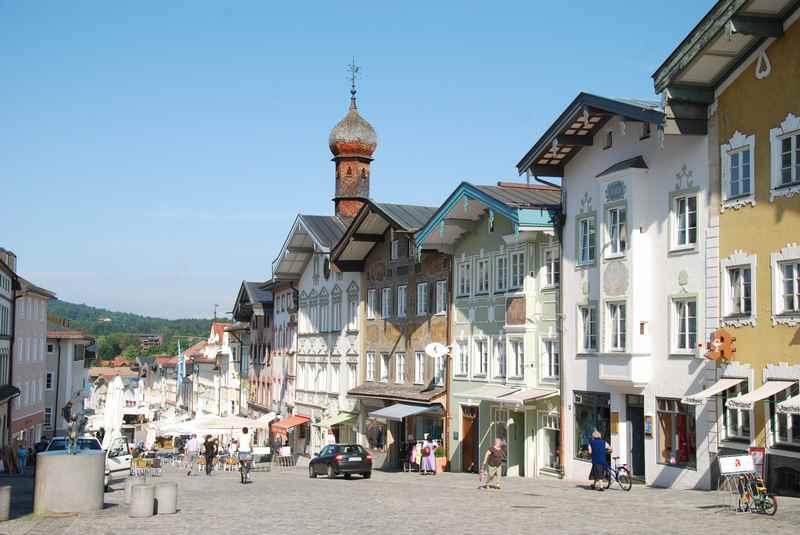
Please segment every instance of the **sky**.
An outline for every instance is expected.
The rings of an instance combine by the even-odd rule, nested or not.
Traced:
[[[484,184],[519,179],[515,165],[580,90],[611,97],[656,98],[650,76],[713,4],[713,0],[459,2],[364,2],[163,1],[117,2],[0,0],[0,245],[17,253],[19,273],[68,301],[167,318],[211,317],[216,303],[221,312],[230,311],[242,280],[266,280],[296,213],[333,214],[334,173],[327,141],[330,130],[345,114],[350,100],[346,66],[355,57],[363,72],[358,84],[359,111],[377,130],[379,142],[371,172],[371,196],[379,201],[438,206],[462,179]]]

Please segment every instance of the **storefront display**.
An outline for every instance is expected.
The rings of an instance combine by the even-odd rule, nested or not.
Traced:
[[[592,434],[595,430],[599,431],[603,439],[610,443],[610,395],[606,393],[580,392],[575,391],[574,396],[575,436],[575,446],[576,458],[580,460],[590,460],[591,458],[588,448]]]

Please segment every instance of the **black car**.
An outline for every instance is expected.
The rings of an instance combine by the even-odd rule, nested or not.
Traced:
[[[309,463],[309,478],[315,478],[319,475],[327,475],[330,480],[338,475],[342,474],[348,479],[354,474],[359,474],[366,479],[371,478],[372,458],[363,446],[351,444],[335,444],[325,446]]]

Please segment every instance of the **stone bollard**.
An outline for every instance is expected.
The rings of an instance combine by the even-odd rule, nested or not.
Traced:
[[[144,479],[139,477],[134,477],[130,476],[126,479],[125,488],[125,494],[124,501],[126,505],[130,505],[131,501],[131,490],[133,485],[145,483]]]
[[[10,515],[11,495],[11,486],[6,485],[4,486],[0,486],[0,522],[7,521]]]
[[[155,508],[156,514],[175,514],[177,511],[177,500],[178,484],[174,482],[167,482],[163,483],[160,483],[155,486]]]
[[[131,490],[131,501],[129,513],[129,517],[134,518],[144,518],[153,516],[154,512],[154,501],[155,489],[153,485],[145,484],[134,484]]]

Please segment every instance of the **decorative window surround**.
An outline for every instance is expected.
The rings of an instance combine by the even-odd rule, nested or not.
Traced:
[[[669,227],[669,254],[697,252],[700,238],[702,234],[700,224],[701,202],[698,187],[685,188],[670,193],[669,200],[670,204]],[[683,218],[683,231],[686,235],[681,238],[681,222]],[[692,227],[691,214],[693,208],[694,215],[694,227]],[[691,235],[694,230],[694,236]]]
[[[721,286],[721,302],[723,315],[721,319],[721,325],[726,326],[739,327],[750,326],[755,327],[757,320],[757,254],[749,255],[741,250],[735,250],[731,255],[725,258],[720,261],[721,277],[723,283]],[[749,316],[731,316],[730,307],[730,301],[732,289],[729,278],[728,269],[736,267],[749,267],[751,275],[751,312]]]
[[[727,144],[722,145],[720,150],[722,174],[721,186],[722,190],[722,200],[721,211],[723,212],[727,209],[739,209],[749,204],[752,206],[756,206],[755,191],[756,186],[755,163],[755,135],[747,135],[743,134],[737,130]],[[750,193],[744,195],[733,197],[729,197],[730,190],[731,168],[730,154],[738,151],[749,150],[750,154],[749,168],[750,174]]]
[[[782,363],[770,364],[762,368],[763,380],[765,382],[771,380],[795,380],[800,381],[800,365],[791,365],[787,362],[780,362]]]
[[[793,182],[787,185],[780,186],[781,164],[781,140],[788,135],[800,135],[800,118],[792,113],[789,113],[779,127],[770,129],[770,161],[771,175],[770,202],[777,198],[784,197],[789,197],[800,194],[800,181]]]
[[[781,264],[785,262],[797,261],[800,262],[800,244],[793,243],[786,246],[778,252],[771,253],[772,307],[773,314],[772,321],[773,326],[780,324],[790,326],[795,326],[800,325],[800,314],[788,313],[790,314],[783,314],[784,305],[783,300],[783,275]]]

